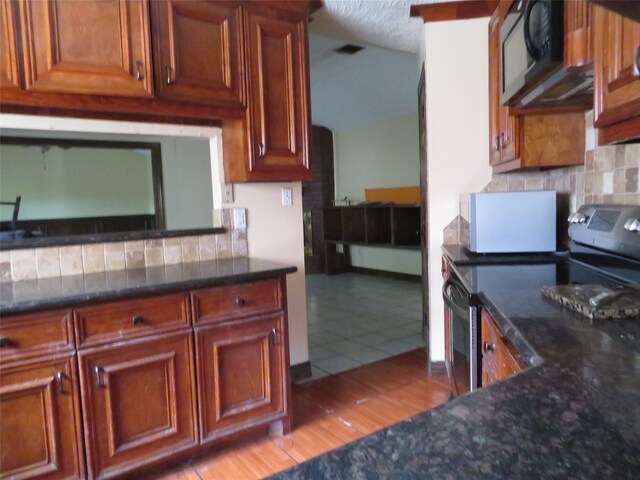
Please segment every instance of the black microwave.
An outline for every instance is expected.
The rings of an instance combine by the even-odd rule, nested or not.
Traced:
[[[564,50],[564,1],[552,0],[515,0],[505,18],[500,31],[501,49],[501,104],[516,106],[519,100],[548,77],[562,67]]]

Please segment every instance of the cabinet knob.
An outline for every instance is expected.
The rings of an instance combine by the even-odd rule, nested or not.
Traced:
[[[633,69],[633,74],[636,79],[640,79],[640,45],[638,45],[635,51]]]
[[[240,297],[239,297],[237,298],[236,299],[236,304],[239,306],[245,306],[246,304],[246,300],[244,298]]]
[[[143,316],[137,315],[136,315],[132,317],[132,323],[135,325],[139,325],[143,323],[144,321],[144,320]]]
[[[484,353],[487,353],[495,350],[495,344],[491,343],[487,343],[486,341],[484,342],[483,343],[483,349]]]
[[[172,82],[172,73],[171,68],[170,66],[166,66],[165,69],[166,76],[165,80],[167,85],[170,85]]]
[[[138,61],[136,61],[136,80],[139,81],[143,80],[142,69],[143,65],[142,62]]]
[[[0,337],[0,348],[9,346],[11,344],[11,340],[7,337]]]

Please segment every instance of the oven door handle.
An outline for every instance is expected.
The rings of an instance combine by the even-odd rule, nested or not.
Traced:
[[[469,318],[469,311],[459,305],[448,295],[448,289],[451,285],[451,287],[455,288],[455,284],[450,280],[452,279],[447,279],[443,285],[442,293],[445,304],[457,315],[465,318]]]

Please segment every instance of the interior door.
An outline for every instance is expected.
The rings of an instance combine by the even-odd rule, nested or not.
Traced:
[[[284,384],[284,352],[283,317],[281,313],[253,320],[229,325],[217,325],[196,329],[196,352],[198,371],[198,387],[201,429],[201,441],[205,442],[219,438],[252,425],[278,419],[285,413]]]
[[[429,289],[428,222],[428,182],[427,159],[426,90],[425,67],[423,62],[420,80],[418,86],[418,110],[419,132],[420,177],[420,205],[421,209],[420,216],[420,224],[422,263],[422,288],[423,320],[422,325],[429,368],[431,371],[431,361],[429,353],[430,349],[429,293]]]
[[[78,353],[81,373],[81,386],[88,468],[92,477],[116,475],[148,462],[197,445],[196,407],[192,350],[192,336],[189,331],[158,336],[151,339],[134,340],[117,345],[83,350]]]
[[[29,91],[92,94],[137,97],[151,97],[153,93],[148,5],[146,0],[94,0],[72,1],[59,0],[41,1],[26,1],[20,1],[20,12],[23,60],[25,73],[25,87]]]

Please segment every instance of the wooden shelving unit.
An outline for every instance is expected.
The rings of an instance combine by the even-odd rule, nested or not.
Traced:
[[[350,245],[363,246],[372,246],[389,248],[420,249],[420,205],[375,204],[373,205],[363,205],[325,208],[323,212],[324,226],[324,236],[326,255],[326,270],[327,274],[338,273],[350,270]],[[338,244],[342,245],[342,252],[338,252]]]

